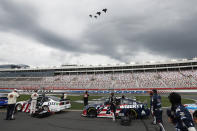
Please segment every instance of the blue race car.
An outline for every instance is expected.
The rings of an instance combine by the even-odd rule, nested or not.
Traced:
[[[8,102],[7,94],[0,94],[0,106],[7,106]]]
[[[133,119],[147,117],[145,116],[149,116],[150,112],[150,110],[148,108],[147,104],[142,103],[135,100],[134,99],[116,98],[116,117],[120,117],[120,118],[128,112]],[[83,112],[82,111],[82,116],[93,117],[107,117],[111,118],[112,116],[112,111],[110,110],[110,106],[109,99],[106,99],[106,100],[102,102],[99,104],[92,104],[85,106]]]
[[[184,104],[184,106],[188,109],[192,116],[195,123],[197,123],[197,103],[195,104]]]

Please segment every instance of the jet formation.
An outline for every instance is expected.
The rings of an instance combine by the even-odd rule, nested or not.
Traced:
[[[90,18],[94,18],[97,19],[102,13],[106,13],[107,12],[107,8],[103,8],[105,9],[102,9],[102,11],[95,12],[97,13],[94,15],[90,14],[89,16]]]

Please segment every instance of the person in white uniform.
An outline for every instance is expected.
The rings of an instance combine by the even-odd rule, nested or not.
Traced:
[[[64,100],[67,99],[67,93],[64,93]]]
[[[67,94],[66,93],[62,93],[61,100],[63,100],[67,99]]]
[[[32,101],[31,102],[30,110],[30,114],[31,116],[34,112],[35,114],[37,102],[37,99],[39,96],[37,92],[37,90],[35,90],[35,91],[31,96]]]
[[[7,110],[6,119],[4,120],[14,120],[15,119],[14,116],[14,112],[17,99],[19,96],[18,92],[17,94],[17,89],[14,89],[14,91],[8,94],[7,99],[8,97],[8,103]]]

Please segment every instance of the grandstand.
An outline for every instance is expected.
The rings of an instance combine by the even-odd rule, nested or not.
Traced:
[[[161,92],[179,91],[182,92],[197,92],[197,59],[195,58],[190,60],[174,60],[166,62],[154,62],[156,63],[149,62],[142,64],[139,63],[110,65],[87,66],[81,65],[73,65],[49,68],[0,68],[0,89],[11,89],[16,88],[24,91],[38,89],[42,90],[63,91],[82,92],[85,90],[93,91],[94,92],[107,93],[113,90],[114,91],[121,93],[145,92],[153,89],[157,89]]]

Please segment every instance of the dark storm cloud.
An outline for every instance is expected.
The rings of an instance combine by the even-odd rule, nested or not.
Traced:
[[[122,61],[129,62],[133,56],[142,51],[147,51],[153,54],[173,58],[171,57],[181,58],[185,57],[189,58],[197,56],[196,50],[197,48],[197,26],[195,25],[197,18],[197,12],[196,8],[197,2],[194,0],[190,3],[182,0],[167,1],[157,2],[161,3],[162,9],[155,4],[153,4],[154,8],[150,7],[146,7],[142,13],[136,14],[135,15],[135,8],[131,14],[129,9],[123,11],[123,8],[111,8],[108,13],[112,15],[105,19],[96,21],[88,24],[89,28],[83,32],[83,37],[79,40],[72,40],[58,35],[40,26],[36,20],[39,14],[29,5],[20,4],[5,0],[0,0],[0,30],[3,31],[18,32],[25,36],[30,37],[48,46],[76,53],[101,54]],[[83,48],[83,45],[89,46],[94,48]],[[118,16],[112,12],[119,12]],[[168,25],[172,20],[174,23]],[[143,5],[141,9],[136,9],[137,10],[143,10]],[[178,15],[178,19],[174,19],[177,17]]]
[[[194,25],[194,29],[192,29],[189,31],[182,29],[181,30],[181,31],[182,32],[173,30],[161,31],[160,30],[149,32],[149,34],[144,34],[140,35],[143,37],[139,40],[143,43],[143,45],[152,51],[156,53],[168,56],[180,57],[181,58],[185,57],[186,58],[190,58],[196,56],[197,56],[197,51],[196,53],[197,45],[197,36],[196,38],[197,31]]]
[[[138,30],[141,30],[141,24],[144,24],[139,20],[143,20],[142,19],[141,17],[137,17],[129,18],[119,17],[121,18],[111,20],[106,22],[103,22],[101,26],[99,22],[98,25],[92,25],[92,28],[91,26],[89,31],[88,29],[86,36],[89,40],[90,43],[95,43],[93,44],[99,45],[99,50],[98,48],[97,53],[103,54],[122,61],[129,62],[128,58],[126,57],[131,57],[136,55],[144,46],[142,45],[137,37],[139,36]]]
[[[96,43],[101,48],[97,51],[106,54],[112,57],[120,60],[129,62],[130,58],[129,57],[135,56],[138,52],[142,51],[146,51],[157,56],[157,55],[164,56],[170,58],[192,58],[197,56],[197,51],[196,53],[197,45],[197,36],[196,38],[197,30],[196,22],[197,20],[197,10],[195,9],[196,1],[192,1],[192,3],[189,3],[182,1],[181,2],[177,1],[172,3],[170,2],[164,10],[160,9],[156,9],[151,12],[146,12],[142,15],[137,16],[128,14],[128,17],[123,17],[115,18],[102,24],[94,25],[94,30],[88,30],[87,38],[88,37],[92,43]],[[125,47],[123,52],[118,52],[118,48]],[[172,9],[168,9],[169,5]]]
[[[196,14],[191,17],[187,20],[184,20],[170,28],[164,29],[160,28],[155,30],[150,30],[149,33],[143,33],[140,38],[138,38],[144,45],[145,46],[156,53],[171,56],[184,58],[190,58],[196,56],[197,56],[197,51],[196,53],[197,45],[197,28],[196,24],[197,18],[197,11]]]
[[[48,30],[41,27],[37,22],[35,18],[38,17],[36,11],[28,5],[15,3],[7,0],[1,0],[0,3],[0,30],[6,32],[8,31],[13,32],[19,33],[27,37],[29,37],[42,43],[48,46],[54,47],[63,50],[75,50],[79,49],[74,46],[74,41],[69,40],[55,34],[56,33],[51,32]]]

